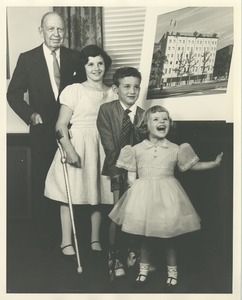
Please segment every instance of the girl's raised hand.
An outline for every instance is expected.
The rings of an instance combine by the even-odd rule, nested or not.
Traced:
[[[220,166],[220,164],[222,160],[223,152],[222,152],[218,155],[217,156],[214,162],[215,162],[216,166]]]

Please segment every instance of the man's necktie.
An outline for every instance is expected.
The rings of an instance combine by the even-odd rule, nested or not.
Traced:
[[[132,125],[132,123],[128,114],[131,112],[129,109],[126,109],[124,113],[124,115],[123,119],[121,132],[120,143],[121,148],[130,143],[130,136]]]
[[[54,51],[52,52],[53,58],[53,65],[54,75],[55,81],[59,92],[60,84],[60,70],[57,58],[56,57],[56,52]]]

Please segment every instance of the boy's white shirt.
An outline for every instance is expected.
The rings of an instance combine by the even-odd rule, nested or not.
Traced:
[[[136,114],[137,106],[137,105],[135,102],[129,109],[131,112],[129,114],[130,119],[132,123],[134,123],[134,119]],[[125,107],[123,103],[119,100],[120,103],[124,110],[128,109],[126,108],[128,107]]]

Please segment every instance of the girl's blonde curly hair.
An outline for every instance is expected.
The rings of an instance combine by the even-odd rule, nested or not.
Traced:
[[[139,140],[143,140],[147,138],[148,138],[149,133],[147,125],[149,119],[151,115],[157,112],[165,112],[169,115],[168,116],[170,123],[170,128],[173,124],[173,122],[168,110],[164,107],[160,105],[154,105],[156,106],[152,106],[145,111],[142,116],[140,120],[136,126],[136,131],[137,135],[139,138]]]

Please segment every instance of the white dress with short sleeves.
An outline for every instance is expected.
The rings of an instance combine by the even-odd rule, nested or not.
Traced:
[[[72,109],[73,113],[70,121],[71,125],[71,142],[81,158],[82,168],[77,168],[67,164],[71,196],[73,204],[88,204],[95,205],[99,203],[108,204],[113,204],[113,197],[110,188],[110,181],[109,177],[101,175],[105,155],[96,125],[97,116],[100,105],[106,102],[116,99],[117,97],[110,88],[107,92],[92,91],[88,89],[82,84],[77,83],[66,87],[62,92],[60,96],[60,103],[65,105]],[[59,149],[58,148],[47,176],[45,186],[45,196],[51,199],[67,203],[67,200],[64,177],[63,168]]]
[[[186,171],[199,160],[199,159],[189,144],[183,144],[179,146],[165,139],[154,144],[146,140],[132,147],[127,145],[122,149],[116,165],[130,171],[137,171],[138,177],[133,184],[121,198],[110,213],[109,216],[116,224],[121,225],[122,231],[133,234],[155,237],[166,238],[173,237],[200,229],[200,218],[196,212],[183,188],[179,182],[174,176],[174,170],[176,166],[182,171]]]

